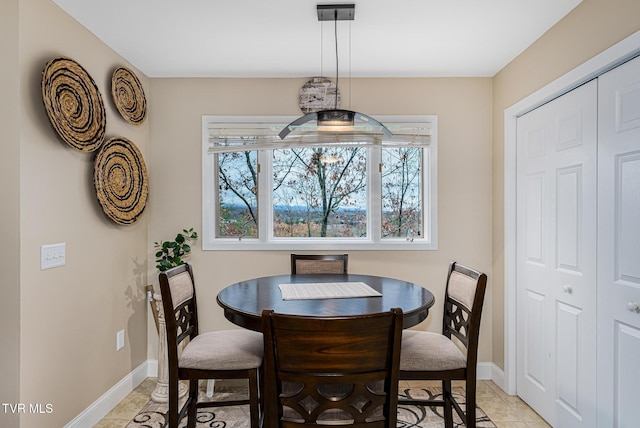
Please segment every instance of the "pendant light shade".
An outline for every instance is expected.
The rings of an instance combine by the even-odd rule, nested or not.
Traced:
[[[366,133],[381,134],[390,139],[393,135],[390,130],[377,120],[365,114],[348,110],[332,109],[330,110],[323,110],[316,112],[312,112],[300,117],[293,121],[288,125],[278,134],[281,139],[285,139],[291,132],[297,129],[306,129],[304,125],[312,121],[316,120],[316,130],[320,132],[349,132],[361,134]]]
[[[368,134],[383,135],[388,138],[392,137],[391,131],[381,123],[368,115],[350,110],[338,109],[337,103],[338,99],[337,92],[338,70],[337,20],[354,20],[355,4],[317,5],[318,21],[334,21],[335,27],[336,62],[336,93],[334,109],[327,109],[308,113],[291,122],[278,134],[281,139],[285,139],[289,134],[297,129],[309,130],[309,122],[316,121],[316,126],[315,130],[319,132],[348,133]]]
[[[323,110],[317,112],[317,123],[319,127],[322,126],[326,127],[337,126],[353,126],[354,122],[355,112],[347,110],[341,110],[335,109],[333,110]]]

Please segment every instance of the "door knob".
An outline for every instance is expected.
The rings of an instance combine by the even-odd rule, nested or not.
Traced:
[[[640,305],[638,305],[638,303],[633,302],[629,302],[627,305],[627,309],[632,312],[640,312]]]
[[[572,292],[573,291],[571,286],[569,285],[564,285],[563,287],[563,291],[566,293],[571,294]]]

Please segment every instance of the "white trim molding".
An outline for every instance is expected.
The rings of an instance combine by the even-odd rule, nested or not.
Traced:
[[[295,249],[304,250],[438,250],[438,192],[437,187],[438,169],[438,115],[382,116],[378,118],[394,131],[394,138],[398,137],[399,141],[385,140],[370,143],[356,135],[347,134],[331,143],[329,138],[337,138],[333,133],[308,141],[296,139],[283,141],[275,133],[294,118],[277,116],[220,116],[202,115],[202,232],[200,240],[204,251],[287,250]],[[366,231],[362,236],[334,237],[328,238],[275,236],[274,230],[276,201],[273,195],[273,152],[274,148],[299,147],[312,147],[317,140],[319,146],[361,147],[366,150],[367,167],[364,173],[367,179],[366,207],[360,207],[366,214]],[[408,231],[406,236],[382,237],[383,214],[382,153],[382,147],[414,147],[422,149],[421,168],[422,177],[421,186],[422,222],[418,231]],[[219,195],[218,153],[240,151],[256,152],[254,170],[258,172],[255,208],[258,214],[256,236],[220,236],[218,224],[220,206]]]
[[[477,372],[476,376],[477,380],[493,380],[495,367],[497,368],[494,363],[490,362],[477,362]]]
[[[94,426],[129,394],[147,378],[157,376],[157,360],[147,360],[141,364],[111,388],[72,420],[64,426],[67,428],[82,428]]]

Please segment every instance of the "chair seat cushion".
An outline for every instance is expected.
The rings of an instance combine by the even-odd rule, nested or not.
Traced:
[[[400,369],[402,371],[438,371],[459,369],[466,367],[466,357],[458,347],[448,338],[441,334],[430,332],[410,330],[404,330],[402,339]]]
[[[179,368],[210,370],[237,370],[257,368],[261,365],[263,358],[263,338],[261,333],[247,330],[224,330],[204,333],[200,334],[187,344],[179,358]]]

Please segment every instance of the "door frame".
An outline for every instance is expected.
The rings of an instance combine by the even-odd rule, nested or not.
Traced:
[[[504,112],[504,279],[504,369],[501,380],[499,375],[493,379],[506,392],[511,395],[516,395],[516,332],[517,328],[516,319],[516,190],[516,146],[517,134],[516,124],[517,118],[546,103],[603,74],[621,64],[640,55],[640,30],[609,48],[508,108]]]

